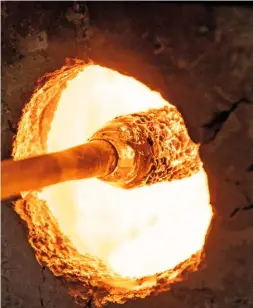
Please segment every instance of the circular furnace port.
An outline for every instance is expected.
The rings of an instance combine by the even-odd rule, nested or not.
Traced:
[[[201,163],[199,171],[179,180],[163,182],[132,189],[123,189],[97,179],[71,181],[47,187],[40,191],[22,192],[22,200],[17,201],[15,209],[26,222],[29,229],[29,240],[41,265],[48,267],[56,277],[60,278],[78,302],[85,304],[91,293],[97,305],[112,302],[122,303],[133,297],[143,297],[169,289],[172,284],[181,280],[183,271],[195,271],[204,257],[203,249],[213,213],[209,200],[207,177]],[[14,152],[14,159],[18,160],[26,157],[63,150],[87,142],[90,137],[106,123],[119,116],[161,108],[172,105],[163,99],[160,94],[151,90],[139,81],[107,68],[96,65],[86,65],[77,62],[74,66],[67,66],[45,77],[26,108],[19,126]],[[187,130],[182,119],[175,124],[178,130]],[[188,151],[183,154],[190,158],[192,154]]]

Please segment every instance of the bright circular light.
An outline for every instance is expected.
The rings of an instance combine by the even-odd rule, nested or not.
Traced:
[[[112,277],[116,274],[122,277],[129,277],[129,282],[134,279],[149,276],[171,270],[168,280],[176,277],[180,271],[172,269],[202,250],[212,216],[212,210],[209,201],[209,193],[206,175],[202,167],[200,172],[188,178],[171,182],[160,183],[145,187],[128,190],[117,188],[96,179],[83,180],[67,182],[44,188],[37,196],[40,200],[44,200],[57,223],[60,231],[70,241],[69,245],[75,249],[83,256],[92,256],[101,260]],[[73,78],[69,78],[64,89],[59,88],[53,92],[60,94],[57,98],[57,107],[54,112],[46,135],[46,149],[42,150],[37,144],[37,140],[33,143],[28,135],[33,134],[36,139],[44,128],[40,132],[31,127],[31,115],[37,113],[38,117],[42,115],[43,109],[39,107],[39,96],[50,101],[50,95],[46,96],[47,84],[36,93],[27,109],[21,122],[17,141],[15,158],[21,158],[41,152],[55,152],[87,142],[92,135],[107,122],[118,116],[147,110],[151,108],[159,108],[169,103],[164,100],[159,93],[153,91],[135,79],[121,74],[115,71],[97,65],[79,66]],[[57,83],[52,76],[51,80],[52,86],[56,87]],[[41,248],[33,244],[38,256]],[[65,76],[64,72],[60,72],[57,77]],[[121,299],[126,296],[127,290]],[[47,258],[47,264],[51,261]]]

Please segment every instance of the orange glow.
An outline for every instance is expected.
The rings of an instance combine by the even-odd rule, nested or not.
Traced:
[[[169,284],[179,278],[183,269],[189,266],[193,271],[198,263],[212,216],[212,211],[209,201],[209,191],[205,172],[202,168],[199,173],[185,179],[129,190],[117,188],[96,179],[74,181],[59,184],[45,188],[39,193],[34,193],[39,200],[45,200],[59,231],[71,242],[67,243],[77,252],[67,258],[82,256],[92,256],[101,261],[105,269],[101,269],[97,266],[94,281],[102,281],[109,286],[115,288],[115,294],[104,296],[102,303],[109,301],[121,302],[126,299],[135,296],[144,297],[160,284],[160,290],[167,289]],[[161,96],[133,78],[122,75],[112,70],[95,65],[81,66],[73,66],[74,78],[67,78],[67,87],[63,89],[48,132],[45,144],[46,148],[31,146],[31,139],[24,141],[26,135],[34,133],[34,128],[28,125],[32,114],[36,112],[42,114],[43,108],[38,108],[38,98],[43,95],[49,101],[45,93],[47,84],[36,92],[22,119],[17,139],[15,157],[17,159],[44,152],[54,152],[78,145],[85,142],[100,128],[107,122],[118,116],[147,110],[151,108],[159,108],[168,103]],[[52,87],[57,84],[57,80],[63,71],[51,76]],[[37,253],[37,258],[41,261],[41,247],[38,247],[31,241]],[[91,280],[94,272],[90,267],[86,267]],[[161,285],[159,277],[166,281]],[[48,267],[56,274],[57,269]],[[146,277],[142,282],[135,279]],[[17,207],[17,211],[21,214],[21,209]],[[50,264],[50,258],[45,262]],[[36,130],[35,135],[40,133]]]

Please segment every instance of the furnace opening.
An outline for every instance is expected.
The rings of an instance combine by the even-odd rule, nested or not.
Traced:
[[[44,261],[56,275],[64,276],[60,268],[52,263],[61,264],[66,257],[64,264],[71,267],[67,273],[77,270],[73,264],[87,263],[83,269],[90,278],[99,281],[104,277],[121,277],[130,282],[139,278],[148,277],[171,270],[168,279],[175,278],[180,272],[174,268],[202,250],[212,216],[207,179],[203,167],[198,173],[187,178],[170,182],[165,182],[129,190],[120,189],[97,179],[72,181],[45,188],[39,193],[23,194],[24,198],[45,202],[41,208],[47,207],[56,223],[55,232],[63,235],[73,249],[77,251],[78,259],[72,250],[55,260],[50,259],[51,253],[46,257],[41,257],[42,246],[34,238],[30,240],[37,253],[37,258]],[[46,152],[53,152],[66,149],[87,142],[92,135],[107,122],[118,116],[147,110],[151,108],[160,108],[169,103],[162,98],[160,94],[151,90],[140,82],[131,77],[125,76],[115,71],[97,65],[73,66],[74,75],[68,79],[65,69],[52,76],[46,84],[36,92],[27,108],[21,121],[17,138],[15,153],[16,159]],[[41,121],[44,109],[57,92],[57,106],[49,123]],[[42,225],[33,217],[25,217],[21,207],[16,209],[30,225],[30,231],[45,225],[45,220]],[[129,287],[125,284],[126,291],[117,291],[119,303],[132,290],[137,290],[146,287]],[[39,142],[42,130],[47,130],[45,143],[42,147]],[[40,128],[35,128],[30,119],[36,114]],[[57,80],[67,80],[63,90],[58,86]],[[87,259],[79,256],[91,256],[99,261],[89,263]],[[102,267],[95,262],[101,262],[106,269],[104,275]],[[36,236],[46,237],[41,229]],[[57,242],[54,258],[57,258]],[[46,250],[47,240],[42,248]],[[80,284],[82,274],[78,275]],[[47,93],[49,88],[55,91]],[[67,71],[71,75],[71,68]],[[58,240],[61,235],[57,235]]]

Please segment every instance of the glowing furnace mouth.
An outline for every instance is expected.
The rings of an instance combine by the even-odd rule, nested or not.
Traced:
[[[71,240],[81,254],[89,253],[100,258],[115,271],[121,275],[133,277],[141,277],[158,273],[174,267],[202,248],[209,223],[211,214],[208,189],[203,169],[199,174],[183,180],[170,183],[166,183],[130,190],[125,190],[113,187],[96,179],[71,182],[57,185],[44,189],[43,196],[63,231]],[[52,122],[47,142],[49,152],[61,150],[84,143],[105,123],[120,115],[135,113],[153,108],[159,108],[167,104],[158,93],[152,91],[138,81],[108,69],[97,66],[88,66],[77,77],[68,83],[67,87],[62,94]]]
[[[146,187],[129,190],[119,189],[96,179],[74,181],[59,184],[45,188],[39,194],[39,199],[44,200],[57,222],[60,229],[80,255],[91,255],[102,260],[109,270],[124,277],[135,278],[150,276],[172,269],[180,263],[188,259],[203,248],[205,238],[212,216],[212,211],[209,202],[209,193],[206,175],[202,167],[199,173],[181,180],[156,184]],[[75,77],[67,82],[66,87],[61,93],[47,134],[46,143],[43,151],[52,152],[63,150],[84,143],[101,127],[107,122],[118,116],[147,110],[151,108],[159,108],[169,104],[160,95],[134,79],[120,74],[112,70],[95,65],[80,66]],[[17,141],[16,157],[26,157],[25,152],[19,144],[20,137]],[[23,136],[29,132],[24,130],[27,113],[26,113],[20,126]],[[45,87],[37,92],[37,96],[46,91]]]

